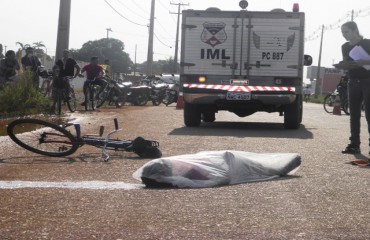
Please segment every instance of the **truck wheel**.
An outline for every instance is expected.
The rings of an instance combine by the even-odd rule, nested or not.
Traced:
[[[302,123],[302,96],[300,95],[296,95],[296,99],[292,104],[286,105],[284,113],[284,128],[287,129],[298,129],[300,126],[301,121]]]
[[[211,112],[207,111],[208,112],[203,112],[202,114],[202,118],[203,122],[207,122],[211,123],[215,121],[215,112]]]
[[[201,112],[198,106],[194,104],[186,103],[185,101],[184,106],[184,122],[187,127],[197,127],[200,125],[201,119]]]

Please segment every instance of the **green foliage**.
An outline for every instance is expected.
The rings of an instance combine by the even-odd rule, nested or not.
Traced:
[[[316,96],[311,96],[309,100],[309,102],[314,103],[323,104],[324,102],[324,100],[325,96],[320,96],[314,97]]]
[[[29,70],[20,75],[20,79],[16,82],[5,86],[0,92],[0,117],[4,117],[17,115],[19,116],[24,115],[35,114],[39,113],[44,112],[48,109],[50,105],[50,101],[41,94],[38,89],[34,88],[32,84],[32,74]]]
[[[177,69],[174,72],[174,60],[171,56],[169,59],[163,60],[154,61],[152,67],[152,69],[153,75],[157,75],[165,73],[176,73],[179,68],[179,64],[176,64]],[[139,65],[139,71],[143,73],[146,73],[147,66],[147,62],[143,62],[145,63]]]
[[[128,54],[124,50],[124,43],[118,39],[110,38],[108,39],[104,38],[102,39],[93,41],[89,41],[82,45],[82,49],[72,50],[72,54],[75,59],[82,61],[89,62],[91,57],[95,56],[99,57],[99,62],[103,63],[104,59],[109,59],[111,67],[113,72],[117,72],[126,73],[129,71],[129,67],[133,64]]]

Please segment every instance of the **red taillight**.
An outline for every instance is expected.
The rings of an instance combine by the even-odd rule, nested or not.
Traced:
[[[299,4],[298,3],[294,3],[293,6],[293,12],[299,12]]]

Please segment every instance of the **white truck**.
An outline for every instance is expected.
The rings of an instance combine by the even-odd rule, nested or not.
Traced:
[[[279,9],[264,12],[242,11],[223,11],[213,8],[205,10],[183,10],[182,31],[180,84],[184,102],[184,121],[186,126],[194,127],[199,126],[202,122],[214,122],[217,111],[226,110],[232,112],[241,117],[248,116],[258,111],[277,112],[284,117],[284,128],[289,129],[298,129],[302,120],[302,97],[303,71],[304,65],[311,65],[313,59],[308,55],[304,55],[304,36],[305,18],[304,13],[296,11],[289,12]]]

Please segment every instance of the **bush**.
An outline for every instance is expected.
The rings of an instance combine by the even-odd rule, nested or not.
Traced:
[[[0,117],[5,117],[18,115],[19,116],[32,114],[36,114],[44,112],[50,107],[50,100],[43,96],[39,91],[39,90],[32,85],[32,74],[29,70],[24,72],[19,75],[19,80],[11,84],[5,86],[0,92]]]
[[[324,100],[325,96],[320,96],[314,97],[316,96],[312,95],[309,100],[309,102],[314,103],[323,104],[324,102]]]

